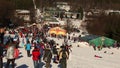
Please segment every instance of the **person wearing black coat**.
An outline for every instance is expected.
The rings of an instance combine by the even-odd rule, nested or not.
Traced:
[[[52,53],[50,49],[50,46],[46,46],[45,51],[44,49],[43,59],[46,63],[46,68],[50,68],[50,65],[52,57]]]
[[[67,61],[69,56],[67,51],[66,50],[64,46],[60,52],[59,57],[60,68],[67,68]]]
[[[3,42],[4,38],[4,32],[2,33],[0,33],[0,43],[2,43],[3,45],[4,40]]]
[[[58,57],[57,59],[58,53],[56,46],[53,46],[53,49],[52,49],[54,57],[53,62],[55,63],[59,63],[57,61]]]
[[[0,46],[0,68],[3,68],[3,48],[1,43]]]

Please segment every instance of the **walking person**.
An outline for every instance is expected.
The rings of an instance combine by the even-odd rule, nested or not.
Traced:
[[[0,68],[3,68],[3,48],[1,43],[0,46]]]
[[[10,42],[8,47],[6,56],[7,60],[7,63],[5,68],[9,68],[10,63],[12,63],[12,68],[15,68],[15,61],[14,54],[15,44],[14,46],[13,42]]]
[[[60,52],[59,57],[60,62],[59,60],[60,64],[60,68],[67,68],[67,62],[68,56],[68,52],[67,52],[65,47],[64,46]]]
[[[27,51],[27,56],[30,57],[30,53],[31,47],[32,46],[30,42],[28,41],[25,47],[25,48]]]
[[[50,65],[52,57],[52,53],[50,49],[50,46],[46,45],[46,47],[43,54],[45,54],[43,56],[43,60],[44,60],[46,64],[45,63],[46,68],[50,68]]]
[[[39,61],[40,53],[39,49],[35,46],[32,52],[32,57],[34,65],[34,68],[39,68]]]

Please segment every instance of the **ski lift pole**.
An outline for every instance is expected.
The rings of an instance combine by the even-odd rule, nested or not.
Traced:
[[[38,22],[37,13],[37,8],[35,2],[35,0],[33,0],[33,2],[35,13],[35,22],[37,23]]]
[[[101,43],[100,49],[102,49],[102,46],[103,48],[105,38],[103,37],[101,37],[102,45]]]

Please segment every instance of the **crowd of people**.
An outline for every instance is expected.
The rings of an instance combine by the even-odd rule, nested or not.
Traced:
[[[60,68],[67,68],[67,61],[69,58],[70,52],[71,52],[73,51],[71,49],[72,45],[68,45],[66,42],[60,45],[53,40],[49,40],[49,42],[46,37],[49,36],[46,34],[48,33],[43,30],[45,29],[40,30],[36,27],[38,26],[31,26],[33,27],[28,27],[23,29],[19,28],[20,29],[14,29],[7,31],[9,30],[4,31],[3,35],[1,32],[0,37],[0,68],[3,68],[3,57],[6,57],[7,61],[6,65],[5,63],[5,68],[10,68],[10,63],[12,63],[12,68],[15,68],[15,60],[19,57],[14,57],[15,49],[18,49],[19,51],[19,48],[25,48],[27,54],[25,55],[28,57],[32,57],[34,68],[40,68],[39,65],[42,62],[44,62],[46,68],[50,68],[51,61],[53,60],[53,63],[58,64],[60,64]]]

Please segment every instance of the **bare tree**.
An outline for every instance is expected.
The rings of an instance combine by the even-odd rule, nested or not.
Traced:
[[[120,28],[119,30],[120,25],[119,21],[120,23],[120,15],[107,15],[109,16],[103,15],[101,15],[97,17],[90,21],[89,22],[87,26],[87,29],[89,33],[98,35],[102,35],[115,39],[119,41],[120,37],[119,32],[120,34]]]
[[[9,23],[10,18],[12,18],[14,14],[14,4],[9,1],[6,1],[2,0],[0,3],[0,12],[1,10],[0,15],[0,23],[4,24],[3,25],[7,26]]]

